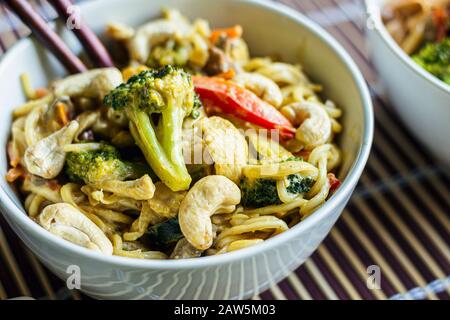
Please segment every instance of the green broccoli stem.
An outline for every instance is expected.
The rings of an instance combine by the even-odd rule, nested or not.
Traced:
[[[130,120],[130,131],[138,146],[142,151],[147,161],[155,172],[170,189],[174,191],[179,191],[188,189],[190,184],[190,176],[188,175],[189,179],[187,179],[183,176],[181,176],[179,170],[173,165],[171,160],[167,156],[166,152],[159,142],[156,136],[151,119],[147,113],[133,108],[127,108],[127,113]]]
[[[182,127],[184,119],[186,116],[186,109],[178,107],[183,103],[178,101],[173,101],[169,99],[166,109],[162,111],[162,138],[161,136],[162,146],[172,163],[178,173],[181,180],[185,181],[184,184],[190,185],[191,179],[186,166],[183,154],[182,133]]]

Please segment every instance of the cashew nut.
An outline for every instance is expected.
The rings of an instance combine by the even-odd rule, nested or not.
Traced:
[[[133,37],[128,40],[127,44],[131,58],[140,63],[145,63],[149,56],[153,46],[166,40],[170,37],[176,34],[187,34],[191,28],[188,22],[178,11],[171,10],[166,13],[166,18],[153,21],[143,25],[137,29]]]
[[[101,252],[107,255],[112,255],[113,251],[113,248],[111,243],[106,236],[93,222],[71,205],[66,203],[59,203],[46,206],[38,218],[39,224],[47,230],[59,237],[71,242],[89,249]]]
[[[234,211],[241,198],[241,192],[237,185],[224,176],[212,175],[199,180],[188,192],[186,196],[181,203],[178,217],[181,230],[183,234],[192,246],[200,250],[205,250],[211,247],[213,240],[213,228],[211,218],[214,214],[223,213],[230,213]]]
[[[330,139],[332,132],[332,123],[326,111],[318,102],[312,101],[305,101],[301,102],[297,102],[286,106],[294,110],[297,119],[299,119],[301,124],[297,130],[296,135],[296,139],[304,145],[305,149],[310,150],[316,147],[327,143]]]
[[[234,77],[233,81],[242,86],[253,92],[258,96],[275,107],[279,107],[283,101],[283,97],[280,89],[274,81],[267,77],[261,74],[255,73],[240,73]]]
[[[309,83],[308,79],[304,75],[299,67],[287,63],[275,62],[277,63],[272,63],[268,65],[258,69],[256,72],[261,74],[269,78],[275,82],[275,83],[284,85],[289,84]]]
[[[135,30],[131,27],[122,23],[115,22],[113,23],[108,23],[105,31],[107,35],[108,35],[115,40],[120,41],[128,40],[129,39],[133,37],[135,33]]]
[[[36,144],[29,147],[25,150],[24,160],[27,170],[31,173],[46,179],[51,179],[56,177],[62,170],[66,159],[66,154],[64,150],[64,146],[72,142],[79,126],[78,121],[72,121],[66,126],[47,137],[37,142]]]
[[[116,68],[102,68],[98,69],[94,69],[80,74],[73,75],[57,81],[54,83],[52,88],[55,96],[60,97],[64,96],[75,97],[94,98],[103,99],[105,95],[115,88],[123,82],[122,73]]]

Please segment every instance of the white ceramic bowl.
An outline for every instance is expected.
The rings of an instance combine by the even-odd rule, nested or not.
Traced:
[[[426,71],[418,65],[401,49],[390,35],[382,22],[380,11],[383,6],[388,0],[365,0],[368,15],[367,34],[372,59],[379,73],[384,88],[389,98],[396,108],[397,113],[415,136],[440,160],[450,166],[450,86]]]
[[[178,8],[190,18],[201,17],[208,19],[215,27],[241,24],[245,31],[245,37],[254,55],[280,54],[283,60],[291,62],[302,62],[311,77],[325,86],[327,96],[336,101],[344,111],[343,124],[345,129],[339,140],[343,150],[343,163],[340,177],[346,180],[329,201],[306,220],[285,233],[254,247],[223,255],[184,260],[143,260],[101,255],[63,240],[47,232],[28,218],[18,197],[4,179],[0,179],[0,201],[3,215],[22,240],[45,265],[62,279],[68,279],[67,268],[72,265],[80,266],[81,275],[81,290],[92,297],[108,299],[229,299],[248,298],[264,290],[271,284],[280,280],[306,260],[325,237],[341,213],[356,185],[368,157],[373,135],[373,118],[371,100],[363,78],[352,60],[340,45],[323,30],[300,14],[285,7],[262,1],[196,0],[103,0],[81,4],[83,18],[96,32],[101,33],[107,21],[122,21],[135,26],[158,16],[162,6]],[[61,66],[38,45],[26,38],[9,51],[0,63],[0,88],[2,103],[0,141],[5,151],[8,138],[11,120],[10,113],[13,107],[24,101],[18,79],[21,72],[28,72],[36,85],[44,86],[48,81],[64,74]],[[6,152],[0,152],[0,174],[3,178],[7,168]],[[64,37],[73,45],[74,53],[80,49],[72,34],[63,31]]]

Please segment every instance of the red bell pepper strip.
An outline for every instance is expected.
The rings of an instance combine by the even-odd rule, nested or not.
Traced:
[[[261,99],[252,92],[230,81],[216,77],[212,77],[194,76],[193,79],[195,90],[205,104],[206,107],[211,106],[218,108],[222,112],[226,113],[259,126],[266,129],[276,129],[280,130],[280,137],[287,139],[294,137],[295,129],[289,121],[274,107]]]
[[[446,36],[448,27],[449,27],[448,21],[449,17],[444,8],[435,8],[433,11],[433,22],[435,26],[436,30],[436,40],[437,42],[441,42]]]
[[[333,173],[328,173],[328,178],[330,185],[330,192],[333,192],[340,187],[341,183],[341,181],[337,178],[336,177]]]

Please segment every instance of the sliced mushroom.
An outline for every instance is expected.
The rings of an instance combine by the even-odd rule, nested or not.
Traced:
[[[241,201],[241,192],[237,185],[224,176],[212,175],[199,180],[188,192],[186,196],[181,203],[178,217],[181,230],[183,234],[190,244],[199,250],[205,250],[211,247],[213,240],[213,226],[211,220],[212,215],[222,213],[230,213],[234,211],[236,205]]]
[[[66,96],[73,97],[94,98],[102,100],[104,96],[123,82],[122,73],[116,68],[101,68],[99,69],[95,69],[82,73],[70,76],[64,79],[55,82],[52,87],[55,97],[61,97]]]
[[[242,168],[247,164],[248,156],[248,146],[244,137],[234,125],[229,121],[221,117],[213,116],[213,117],[202,119],[201,126],[203,133],[203,137],[209,153],[215,164],[214,165],[216,174],[225,176],[234,182],[238,183],[242,173]]]
[[[208,50],[208,55],[209,57],[204,68],[204,70],[208,75],[213,76],[222,73],[226,72],[230,69],[231,65],[231,64],[230,60],[222,50],[216,47],[213,47]]]
[[[66,126],[47,137],[39,141],[35,144],[27,148],[25,152],[24,159],[27,170],[31,173],[46,179],[51,179],[56,177],[62,170],[66,159],[66,154],[64,150],[64,146],[72,143],[79,126],[78,121],[72,121]]]
[[[178,241],[171,255],[170,256],[171,259],[184,259],[200,257],[203,251],[199,250],[194,247],[184,238],[182,238],[182,239]]]
[[[112,255],[113,251],[113,248],[111,243],[103,232],[93,222],[71,205],[66,203],[57,203],[46,207],[38,217],[38,221],[40,225],[53,234],[66,240],[89,249],[101,252],[107,255]]]

